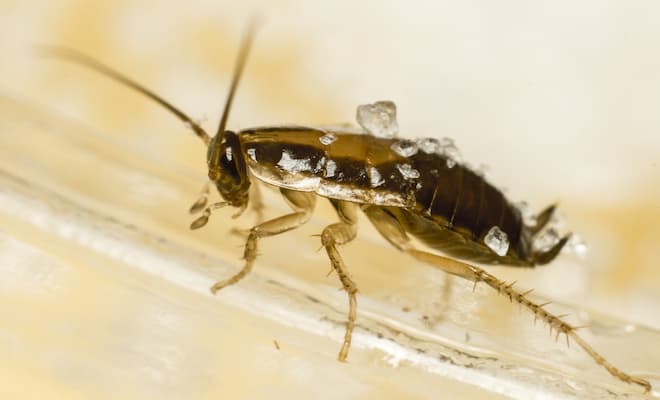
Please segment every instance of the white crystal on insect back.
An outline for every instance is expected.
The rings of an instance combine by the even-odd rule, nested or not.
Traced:
[[[447,159],[446,163],[448,168],[452,168],[462,160],[461,155],[453,140],[446,137],[441,139],[431,138],[422,138],[417,140],[416,142],[418,149],[427,154],[438,154],[443,156]]]
[[[488,232],[484,238],[484,243],[495,253],[500,256],[505,256],[507,253],[510,245],[508,237],[506,233],[501,230],[498,226],[493,226]]]
[[[439,143],[440,147],[441,154],[443,154],[447,159],[447,167],[452,168],[462,160],[461,155],[458,149],[455,145],[453,139],[452,139],[446,137],[441,139]]]
[[[397,141],[393,143],[390,147],[394,152],[403,157],[410,157],[418,153],[418,146],[416,142],[409,140],[403,139]]]
[[[434,154],[439,152],[440,148],[440,143],[438,139],[432,138],[422,138],[417,140],[417,144],[419,149],[424,153],[429,154]]]
[[[474,173],[480,177],[485,179],[487,174],[489,170],[490,169],[488,165],[481,163],[483,164],[479,164],[473,171]]]
[[[380,101],[370,104],[358,105],[356,118],[359,125],[370,134],[378,137],[389,138],[395,137],[398,133],[398,124],[396,118],[396,105],[390,101]]]
[[[374,167],[370,167],[369,170],[370,182],[372,187],[377,187],[381,185],[385,182],[378,170]]]
[[[278,161],[277,165],[284,170],[292,173],[312,171],[312,167],[309,159],[297,159],[293,158],[289,152],[285,150],[282,153],[281,159]]]
[[[252,159],[253,161],[257,161],[256,153],[256,149],[254,148],[249,148],[248,150],[247,148],[247,153],[251,160]]]
[[[407,164],[397,164],[396,167],[403,177],[407,179],[415,179],[420,177],[420,174],[418,170],[414,169],[411,165]]]
[[[331,160],[328,160],[325,166],[325,172],[324,177],[328,178],[330,177],[334,177],[335,175],[336,170],[337,166],[335,162],[336,161],[329,159]]]
[[[331,132],[326,132],[323,136],[319,137],[319,141],[324,145],[329,145],[337,140],[337,135]]]

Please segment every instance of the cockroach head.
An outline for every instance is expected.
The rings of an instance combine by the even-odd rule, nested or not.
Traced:
[[[237,134],[231,131],[226,131],[221,135],[217,135],[210,140],[207,152],[208,176],[211,181],[215,184],[219,193],[229,205],[243,209],[247,205],[249,188],[250,184],[247,172],[245,160],[242,153],[239,139]]]

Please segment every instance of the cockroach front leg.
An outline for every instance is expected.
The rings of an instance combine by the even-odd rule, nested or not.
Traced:
[[[411,244],[405,231],[396,218],[380,207],[370,206],[365,206],[363,210],[377,230],[392,244],[400,250],[425,263],[440,269],[445,272],[471,281],[475,283],[483,282],[505,296],[531,311],[536,318],[544,321],[559,334],[566,334],[566,340],[572,339],[576,343],[598,364],[602,366],[614,377],[624,382],[639,385],[648,393],[651,389],[651,385],[647,380],[632,376],[618,369],[597,352],[583,339],[576,333],[576,328],[565,322],[559,317],[545,310],[542,305],[532,301],[527,295],[531,291],[521,292],[513,288],[513,284],[508,284],[492,275],[481,268],[450,258],[415,249]]]
[[[225,287],[233,284],[239,281],[249,273],[257,256],[257,243],[260,238],[277,235],[292,230],[301,226],[309,220],[313,212],[316,200],[316,196],[312,193],[295,191],[280,189],[282,194],[295,212],[275,218],[252,227],[249,231],[248,237],[245,246],[243,259],[245,260],[244,266],[238,273],[226,280],[215,283],[210,289],[213,294]]]
[[[262,188],[260,186],[257,179],[253,179],[251,187],[250,204],[251,210],[255,212],[256,216],[256,222],[260,223],[264,221],[264,212],[265,206],[263,202]]]
[[[349,305],[348,317],[343,344],[338,355],[338,361],[345,361],[348,355],[357,312],[357,287],[351,278],[345,265],[338,251],[336,246],[345,244],[355,239],[357,232],[357,206],[353,203],[334,201],[333,204],[337,210],[341,222],[329,225],[322,231],[321,238],[323,247],[325,248],[332,265],[333,270],[336,271],[344,289],[348,295]]]
[[[263,202],[262,191],[260,185],[256,182],[259,180],[255,178],[250,188],[251,192],[250,197],[249,207],[256,215],[256,223],[259,224],[264,222],[264,212],[265,206]],[[230,232],[235,235],[245,238],[249,237],[250,230],[234,227]]]

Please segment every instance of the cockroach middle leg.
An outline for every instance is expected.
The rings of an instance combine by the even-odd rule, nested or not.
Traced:
[[[509,284],[495,277],[481,268],[450,258],[415,249],[411,244],[405,231],[396,218],[380,207],[366,206],[363,210],[376,229],[392,244],[400,250],[427,264],[440,269],[445,272],[471,281],[475,283],[483,282],[508,298],[531,311],[536,318],[544,321],[559,334],[565,334],[567,341],[571,339],[576,343],[598,364],[602,366],[613,376],[626,383],[632,383],[642,386],[647,392],[651,390],[651,384],[644,379],[632,376],[618,369],[597,352],[577,334],[576,328],[565,322],[559,317],[545,310],[542,305],[534,302],[528,298],[529,291],[523,293],[513,288],[513,284]]]
[[[280,191],[291,207],[295,212],[278,217],[254,226],[250,230],[245,246],[243,259],[245,260],[245,264],[241,270],[233,276],[228,279],[215,283],[210,289],[213,294],[225,287],[229,286],[243,279],[252,269],[253,264],[257,256],[257,243],[260,238],[277,235],[292,230],[301,226],[310,219],[315,206],[316,196],[311,193],[294,191],[280,188]]]
[[[340,201],[332,201],[342,222],[329,225],[323,229],[321,236],[322,244],[326,251],[331,262],[333,270],[336,271],[344,289],[348,295],[349,305],[348,317],[343,344],[338,355],[338,361],[345,361],[347,357],[351,342],[357,311],[357,286],[351,278],[341,256],[338,251],[336,246],[345,244],[353,240],[357,235],[357,204]]]

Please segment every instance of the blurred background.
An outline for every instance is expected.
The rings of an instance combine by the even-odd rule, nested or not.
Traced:
[[[164,235],[204,253],[226,252],[229,265],[239,266],[241,238],[216,243],[226,234],[227,213],[217,217],[216,226],[189,235],[186,230],[190,218],[185,211],[204,181],[205,149],[176,118],[133,92],[78,66],[35,57],[32,49],[35,44],[57,44],[80,50],[118,69],[164,96],[214,132],[220,115],[241,35],[250,16],[258,15],[261,23],[228,125],[233,130],[260,125],[353,123],[356,105],[386,99],[396,101],[401,136],[453,137],[468,163],[487,166],[489,180],[504,188],[513,200],[526,200],[535,210],[557,201],[566,219],[566,229],[579,233],[590,249],[583,258],[568,254],[553,264],[531,272],[497,267],[492,272],[556,300],[660,330],[660,112],[660,6],[657,2],[581,1],[530,2],[370,1],[226,1],[170,2],[123,0],[109,2],[0,0],[0,87],[4,118],[25,121],[44,113],[75,122],[77,129],[98,132],[88,150],[86,163],[49,169],[73,156],[36,139],[3,131],[4,160],[3,169],[111,215]],[[398,289],[412,297],[429,273],[420,265],[412,269],[385,267],[356,243],[346,250],[363,295],[393,301]],[[53,374],[46,364],[31,363],[19,352],[0,360],[0,386],[20,392],[35,377],[44,384],[30,387],[35,398],[46,392],[53,398],[87,398],[98,386],[85,387]],[[86,270],[84,258],[73,263],[70,275],[89,274],[86,279],[49,299],[35,300],[7,282],[2,313],[29,314],[50,303],[55,316],[67,315],[103,288],[107,276]],[[413,396],[405,384],[386,390],[382,386],[392,372],[381,365],[350,363],[351,373],[335,371],[333,353],[337,338],[323,345],[330,349],[325,372],[296,372],[298,381],[320,379],[333,370],[330,381],[358,399],[385,394]],[[113,187],[93,178],[109,174],[94,162],[94,153],[109,154],[105,141],[142,169],[141,158],[185,178],[170,178],[174,189],[150,188],[142,178]],[[264,242],[262,263],[284,266],[285,277],[337,286],[325,277],[327,262],[309,230],[298,236],[310,244],[303,254],[305,267],[287,266],[287,253],[271,257]],[[0,228],[5,248],[15,239],[41,249],[50,240],[27,232],[17,235],[24,223],[7,217]],[[254,343],[251,325],[280,330],[251,313],[244,316],[226,312],[246,333],[245,344],[225,344],[236,357],[243,358],[235,347]],[[218,387],[211,384],[193,398],[229,393],[244,398],[260,397],[230,379]],[[15,316],[4,321],[5,327],[21,326],[27,336],[46,327]],[[365,246],[386,246],[363,222]],[[433,386],[413,370],[405,373],[408,380],[431,390]],[[18,271],[7,255],[1,260],[5,275]],[[99,304],[91,302],[80,318],[81,328]],[[381,280],[410,283],[411,287],[383,288]],[[479,397],[473,386],[457,386],[457,393]],[[513,312],[514,329],[531,322]],[[15,103],[29,105],[34,112],[12,112]],[[359,380],[343,387],[348,374],[363,374]],[[70,135],[64,125],[41,128]],[[383,263],[397,256],[394,250],[384,250]],[[290,244],[285,237],[272,240],[274,247]],[[186,304],[184,297],[167,294],[164,298]],[[329,209],[321,207],[319,218],[332,218]],[[124,388],[127,395],[141,397],[146,393]],[[118,282],[113,296],[121,296],[123,282]],[[125,205],[115,198],[131,192]],[[206,324],[202,311],[194,323]],[[226,364],[224,372],[231,375],[234,364]],[[199,340],[212,341],[210,334],[200,334]],[[30,172],[31,162],[45,164]],[[338,310],[346,306],[340,292]],[[164,208],[169,199],[179,208]],[[369,378],[374,369],[383,379]],[[250,225],[247,218],[236,224]]]

